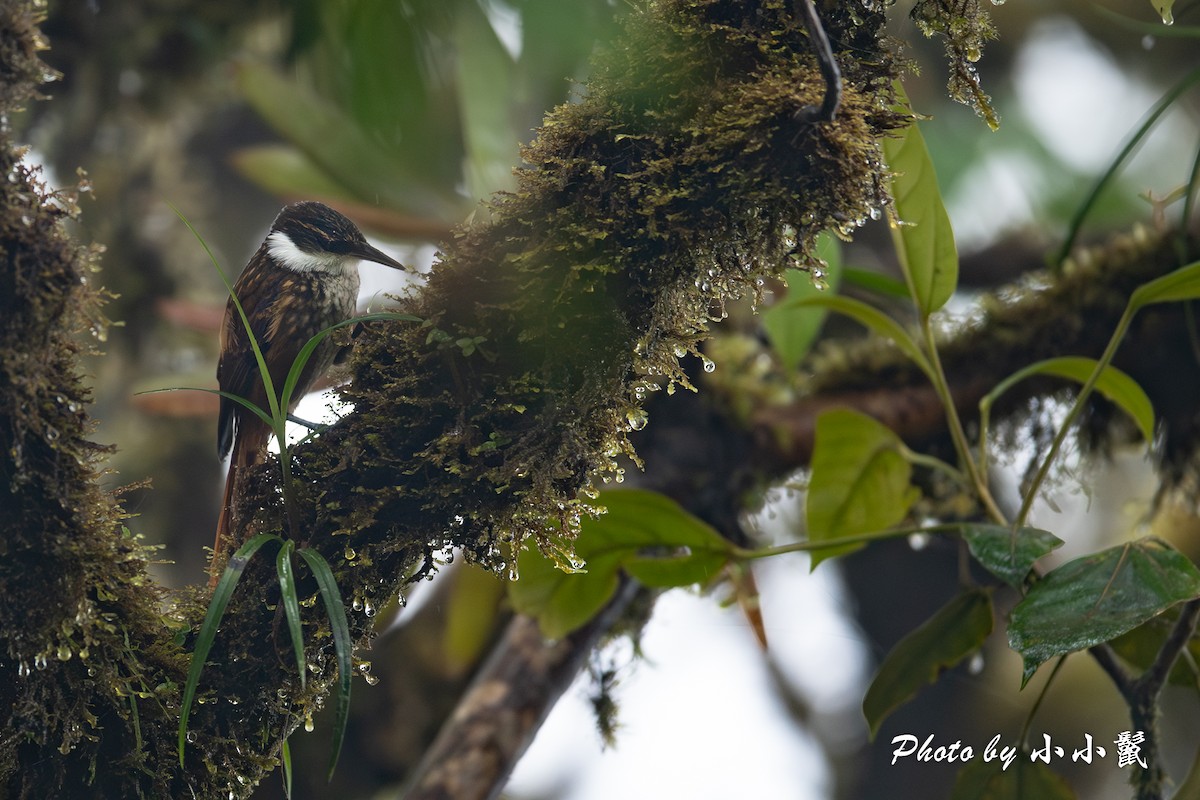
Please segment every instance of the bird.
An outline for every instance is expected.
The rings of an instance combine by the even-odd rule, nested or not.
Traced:
[[[360,282],[357,265],[361,259],[405,271],[404,265],[368,243],[360,229],[344,215],[317,201],[300,201],[283,207],[265,238],[242,271],[232,290],[241,304],[266,363],[275,392],[279,392],[299,352],[312,336],[353,316]],[[223,459],[232,452],[212,554],[213,580],[217,557],[231,543],[230,517],[239,475],[247,468],[263,461],[272,428],[242,405],[221,395],[217,431],[218,456]],[[245,326],[231,296],[227,303],[220,333],[220,354],[216,373],[220,390],[245,399],[269,413],[268,395]],[[339,347],[327,336],[311,355],[292,393],[289,413],[334,361]]]

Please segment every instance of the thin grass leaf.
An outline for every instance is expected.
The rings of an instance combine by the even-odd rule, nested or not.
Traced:
[[[1169,109],[1180,96],[1200,82],[1200,67],[1188,73],[1182,80],[1166,92],[1145,118],[1095,185],[1084,202],[1072,217],[1068,229],[1068,234],[1053,263],[1060,266],[1071,253],[1084,221],[1096,203],[1100,195],[1104,191],[1128,158],[1137,148],[1165,111]]]
[[[232,556],[214,591],[204,620],[198,633],[183,694],[178,735],[178,747],[180,766],[184,767],[184,754],[186,743],[187,724],[190,714],[190,710],[205,662],[214,642],[222,618],[236,586],[248,562],[259,549],[269,541],[282,541],[276,534],[258,534],[241,546]]]
[[[273,421],[280,419],[280,409],[268,367],[247,315],[239,299],[234,291],[233,285],[204,239],[177,207],[168,202],[168,205],[200,243],[223,282],[234,304],[249,339],[266,392],[270,408],[270,415]],[[278,433],[282,433],[282,422],[278,427],[272,424],[272,428]]]
[[[178,391],[195,391],[215,394],[238,403],[255,414],[268,425],[273,425],[273,419],[268,413],[241,396],[225,391],[199,387],[169,387],[137,392],[133,396]]]
[[[353,644],[351,640],[345,608],[336,581],[328,564],[320,554],[310,548],[302,548],[296,551],[305,561],[317,582],[328,617],[333,637],[338,665],[339,681],[333,743],[328,775],[331,779],[337,764],[345,734],[348,718],[351,689]]]
[[[1200,260],[1182,267],[1168,274],[1140,286],[1131,295],[1127,313],[1133,313],[1148,305],[1165,302],[1187,301],[1200,299]]]
[[[295,544],[290,540],[286,540],[277,555],[276,565],[281,593],[281,602],[284,608],[297,665],[302,690],[306,688],[306,664],[304,656],[304,642],[296,586],[291,557]]]
[[[282,765],[284,789],[285,797],[290,800],[292,796],[293,773],[289,741],[285,738],[282,744]]]

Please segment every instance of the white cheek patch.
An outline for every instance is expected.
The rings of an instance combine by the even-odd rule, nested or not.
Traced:
[[[274,231],[267,237],[268,253],[284,267],[300,273],[313,271],[332,272],[345,272],[353,269],[355,259],[337,254],[316,254],[308,253],[297,247],[287,234],[281,231]]]

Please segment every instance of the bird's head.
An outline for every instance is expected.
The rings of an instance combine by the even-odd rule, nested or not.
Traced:
[[[359,228],[345,216],[320,202],[302,201],[285,206],[274,222],[266,240],[267,251],[280,265],[298,272],[318,271],[327,272],[346,272],[354,269],[358,260],[365,260],[404,270],[403,265],[368,243]]]

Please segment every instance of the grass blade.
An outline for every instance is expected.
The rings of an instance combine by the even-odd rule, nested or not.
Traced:
[[[276,561],[277,572],[281,594],[281,602],[284,609],[295,656],[302,689],[306,688],[306,670],[304,654],[304,642],[296,586],[291,557],[294,547],[292,540],[287,540],[279,550]]]
[[[184,765],[184,752],[186,744],[187,723],[190,715],[190,710],[205,662],[215,640],[219,625],[234,590],[248,562],[263,545],[272,540],[279,541],[279,537],[273,534],[259,534],[249,540],[238,549],[231,558],[213,593],[205,618],[199,630],[182,699],[178,737],[178,749],[181,769]]]
[[[292,765],[289,741],[285,738],[282,744],[282,765],[284,785],[284,793],[287,800],[291,800],[293,779]]]
[[[353,644],[351,640],[345,609],[336,581],[328,564],[318,552],[309,548],[302,548],[296,551],[309,566],[318,585],[327,613],[333,637],[338,665],[339,681],[333,743],[328,776],[331,780],[339,757],[344,738],[348,718],[351,689]]]

